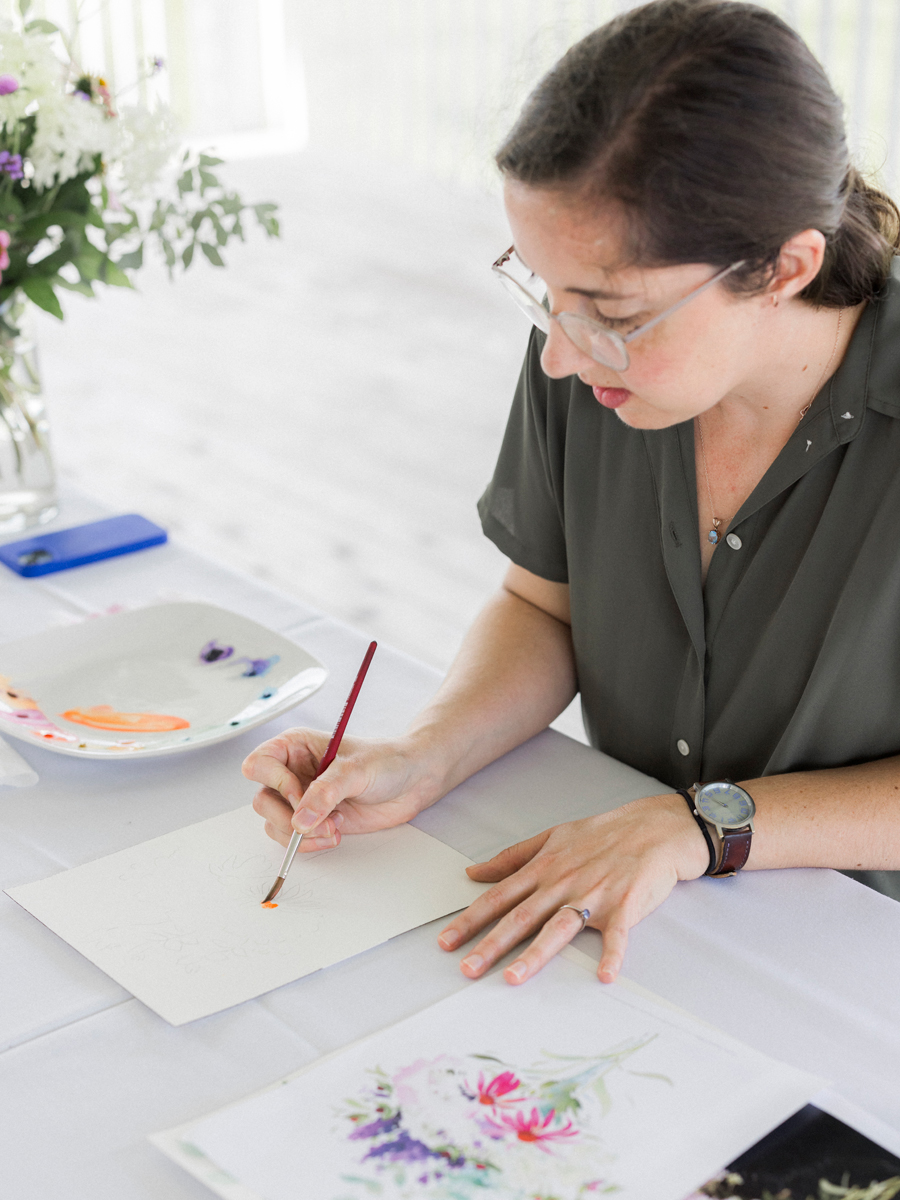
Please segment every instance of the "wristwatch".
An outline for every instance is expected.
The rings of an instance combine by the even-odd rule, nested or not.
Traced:
[[[744,867],[748,859],[754,830],[753,819],[756,811],[753,799],[745,789],[726,779],[695,785],[689,790],[679,789],[680,794],[685,798],[706,839],[710,852],[710,864],[705,874],[718,877],[731,876]],[[710,827],[714,829],[718,839],[718,850],[712,839]]]

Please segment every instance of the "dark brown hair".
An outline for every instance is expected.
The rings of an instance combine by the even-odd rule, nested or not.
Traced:
[[[844,307],[867,301],[881,292],[900,244],[900,213],[890,197],[866,183],[850,163],[840,102],[822,68],[797,33],[767,9],[737,0],[656,0],[615,19],[574,45],[537,87],[495,159],[503,174],[527,184],[581,188],[592,201],[621,204],[627,220],[630,260],[650,266],[702,261],[721,268],[743,259],[748,264],[726,280],[733,289],[752,292],[766,287],[784,243],[803,229],[818,228],[828,240],[822,270],[800,295],[817,306]]]

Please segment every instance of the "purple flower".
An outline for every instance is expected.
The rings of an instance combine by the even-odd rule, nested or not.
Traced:
[[[389,1118],[379,1118],[366,1125],[357,1127],[350,1135],[351,1140],[376,1137],[384,1133],[392,1132],[400,1124],[400,1114],[398,1113]]]
[[[405,1130],[401,1130],[395,1139],[371,1148],[364,1157],[368,1159],[382,1159],[392,1162],[421,1162],[431,1159],[442,1160],[446,1166],[461,1167],[466,1163],[463,1154],[453,1159],[447,1151],[433,1150],[422,1142],[410,1136]]]
[[[16,180],[23,178],[22,159],[20,154],[12,154],[8,151],[4,150],[0,152],[0,173],[7,173],[11,179]]]
[[[19,89],[19,83],[15,78],[9,75],[0,75],[0,95],[7,95],[13,93]]]
[[[234,652],[234,647],[230,646],[221,645],[214,639],[206,643],[200,652],[199,657],[202,663],[212,663],[229,658]]]

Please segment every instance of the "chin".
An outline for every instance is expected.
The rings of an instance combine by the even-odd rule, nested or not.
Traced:
[[[616,415],[623,423],[632,428],[640,430],[651,430],[668,428],[693,418],[694,414],[689,412],[683,413],[675,413],[659,410],[639,400],[636,402],[630,401],[615,411]]]

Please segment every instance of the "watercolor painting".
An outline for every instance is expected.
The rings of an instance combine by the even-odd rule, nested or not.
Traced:
[[[406,1018],[317,1061],[267,1090],[152,1139],[227,1200],[297,1200],[298,1196],[327,1200],[606,1200],[683,1200],[702,1182],[809,1101],[822,1082],[767,1058],[629,984],[598,985],[595,962],[569,947],[523,987],[512,988],[495,972]],[[200,1163],[231,1176],[233,1189],[215,1184]]]
[[[376,1067],[357,1095],[347,1101],[338,1115],[350,1142],[357,1143],[359,1171],[342,1176],[356,1196],[418,1197],[422,1200],[467,1200],[492,1192],[509,1200],[581,1200],[616,1193],[615,1156],[603,1142],[601,1128],[614,1103],[611,1085],[616,1073],[636,1074],[656,1081],[659,1086],[674,1086],[666,1075],[635,1069],[630,1060],[654,1040],[654,1034],[631,1038],[595,1057],[565,1056],[544,1052],[540,1060],[525,1067],[506,1063],[491,1055],[474,1053],[462,1058],[445,1055],[419,1060],[389,1072]]]

